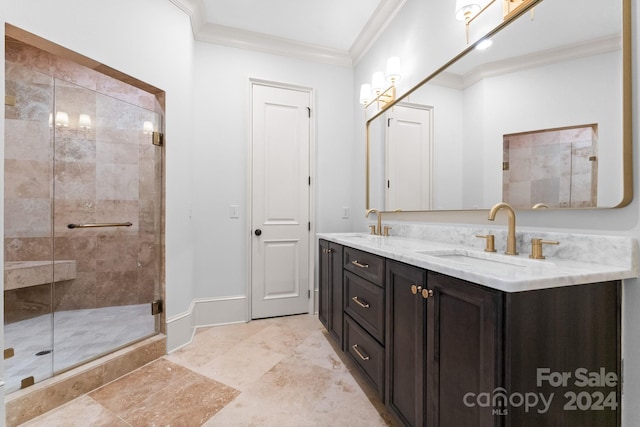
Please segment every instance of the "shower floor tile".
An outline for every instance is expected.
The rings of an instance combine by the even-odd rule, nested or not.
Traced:
[[[15,356],[5,361],[6,393],[18,390],[22,379],[31,376],[38,382],[51,377],[51,373],[66,369],[77,364],[104,354],[154,333],[155,323],[148,304],[56,312],[53,316],[45,315],[5,325],[4,332],[5,348],[14,347]]]

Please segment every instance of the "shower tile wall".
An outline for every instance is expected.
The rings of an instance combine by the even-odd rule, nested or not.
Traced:
[[[52,302],[47,284],[5,292],[5,322],[9,323],[52,311],[93,308],[151,302],[159,282],[161,164],[157,160],[157,148],[150,143],[150,136],[142,133],[142,122],[158,121],[156,112],[161,111],[153,95],[87,68],[8,38],[6,45],[6,93],[16,97],[16,106],[5,106],[5,261],[26,261],[51,260],[53,251],[56,260],[76,260],[76,279],[56,282]],[[127,222],[134,223],[131,228],[69,230],[66,224],[88,222]],[[55,128],[55,154],[52,148],[53,127],[48,126],[52,109],[55,83],[55,110],[69,112],[69,128]],[[78,129],[78,113],[89,114],[92,120],[91,129]],[[55,245],[52,240],[51,218],[54,208]]]

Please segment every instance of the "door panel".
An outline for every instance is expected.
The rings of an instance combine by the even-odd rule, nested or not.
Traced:
[[[309,268],[309,161],[310,121],[309,114],[310,92],[253,84],[252,89],[252,190],[251,198],[252,226],[251,282],[252,290],[252,318],[268,317],[308,312]]]

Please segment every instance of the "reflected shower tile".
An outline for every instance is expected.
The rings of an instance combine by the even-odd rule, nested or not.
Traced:
[[[4,249],[5,261],[28,261],[51,260],[51,255],[52,241],[50,237],[22,238],[6,237],[4,243]]]
[[[96,221],[108,223],[115,222],[130,222],[134,225],[122,230],[131,231],[138,231],[138,220],[139,202],[136,200],[98,200],[97,204]]]
[[[56,259],[76,260],[76,270],[78,273],[89,272],[95,273],[96,266],[97,246],[97,237],[93,236],[76,235],[76,236],[56,237],[55,254]]]

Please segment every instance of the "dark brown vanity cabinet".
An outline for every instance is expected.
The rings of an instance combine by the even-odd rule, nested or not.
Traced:
[[[321,239],[319,243],[320,254],[319,261],[319,319],[340,346],[343,349],[343,250],[343,246],[338,244],[326,241]]]
[[[362,371],[400,423],[408,426],[447,427],[553,427],[557,426],[606,427],[620,426],[621,370],[621,281],[575,285],[518,292],[504,292],[350,248],[321,241],[320,318],[335,338],[336,322],[344,319],[343,349]],[[333,246],[336,252],[324,252]]]
[[[345,334],[344,338],[345,350],[350,357],[361,370],[381,399],[384,399],[385,381],[385,306],[385,259],[381,257],[349,247],[344,247],[344,273],[343,278],[344,292]]]
[[[387,296],[388,300],[387,345],[387,404],[404,424],[410,426],[492,426],[495,418],[490,409],[463,404],[466,393],[479,393],[485,390],[493,390],[500,382],[500,373],[498,365],[500,351],[501,293],[449,277],[397,262],[387,260]]]

